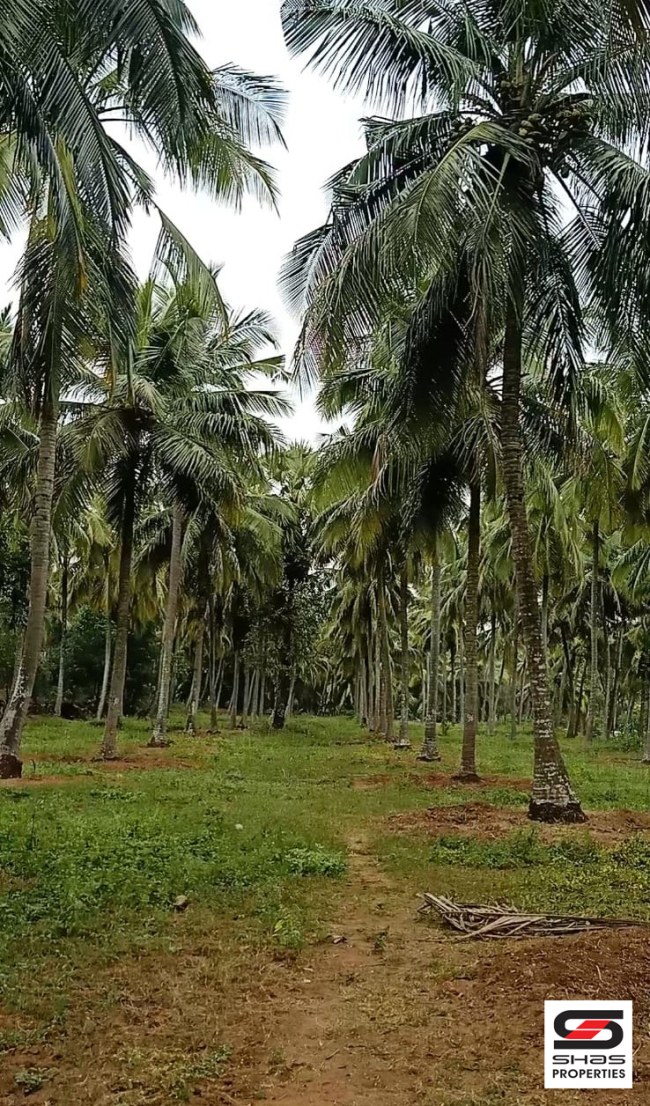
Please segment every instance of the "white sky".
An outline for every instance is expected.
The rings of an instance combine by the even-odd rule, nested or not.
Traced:
[[[280,0],[187,0],[203,34],[199,49],[210,66],[231,62],[261,74],[276,76],[289,93],[289,106],[284,134],[289,149],[273,148],[263,154],[278,170],[281,199],[279,216],[249,200],[238,215],[220,207],[204,196],[185,193],[156,173],[159,203],[206,261],[223,265],[220,283],[225,299],[235,308],[265,307],[279,322],[284,354],[290,356],[297,332],[297,323],[284,309],[276,283],[281,261],[298,237],[322,222],[327,211],[322,189],[327,178],[362,150],[360,118],[369,113],[362,103],[334,92],[326,79],[304,70],[304,61],[290,58],[284,44],[279,14]],[[147,275],[158,230],[157,220],[138,213],[130,240],[137,270],[142,277]],[[283,426],[292,437],[313,439],[321,426],[310,401],[299,403],[296,397],[296,415]],[[20,251],[19,242],[10,246],[0,245],[0,282],[9,285]],[[15,298],[15,291],[8,291],[3,300]]]
[[[276,76],[290,95],[284,134],[288,150],[277,147],[263,153],[278,171],[281,198],[279,215],[249,200],[237,215],[203,196],[183,194],[175,185],[160,179],[158,200],[205,260],[223,265],[220,284],[224,297],[234,307],[261,307],[270,311],[279,322],[283,351],[289,358],[297,335],[297,323],[284,308],[276,282],[282,260],[297,238],[323,221],[327,210],[322,186],[333,173],[362,150],[360,119],[365,111],[362,103],[334,92],[326,79],[305,70],[303,60],[290,58],[284,43],[280,19],[280,0],[189,0],[189,5],[202,31],[201,52],[210,66],[231,62],[260,74]],[[143,277],[147,272],[157,232],[156,220],[140,216],[135,223],[132,242],[135,261]],[[313,440],[321,426],[311,403],[295,398],[296,414],[283,425],[287,435]]]

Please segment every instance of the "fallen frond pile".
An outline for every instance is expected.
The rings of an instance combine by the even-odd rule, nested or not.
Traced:
[[[530,936],[561,936],[593,929],[646,925],[650,923],[631,919],[597,918],[548,914],[526,914],[504,904],[455,903],[446,897],[426,893],[420,912],[425,913],[435,909],[445,923],[461,933],[459,940],[482,937],[520,938]]]

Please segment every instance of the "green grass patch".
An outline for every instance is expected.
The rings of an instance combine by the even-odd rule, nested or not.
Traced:
[[[532,737],[526,729],[513,741],[506,726],[491,737],[479,734],[479,771],[504,778],[488,788],[430,787],[431,768],[416,762],[423,727],[411,725],[412,751],[400,752],[363,732],[351,718],[294,718],[280,734],[264,723],[245,732],[223,733],[190,739],[181,732],[179,715],[171,720],[172,747],[152,756],[145,749],[151,727],[146,721],[128,720],[120,735],[120,752],[129,762],[109,768],[94,761],[102,730],[91,723],[34,718],[27,728],[24,754],[26,777],[65,777],[55,783],[0,789],[0,984],[6,1001],[47,1010],[47,1017],[64,1018],[69,992],[78,973],[131,949],[166,948],[173,940],[174,900],[181,895],[190,899],[184,925],[207,925],[211,917],[243,917],[248,939],[267,941],[280,950],[293,950],[316,938],[328,921],[333,889],[345,877],[348,838],[362,830],[386,867],[415,891],[436,885],[465,898],[503,897],[532,907],[646,915],[650,881],[643,843],[610,853],[574,835],[572,845],[545,845],[527,829],[503,841],[481,842],[454,836],[438,839],[387,833],[385,817],[395,812],[481,801],[495,806],[523,809],[528,797],[521,783],[532,770]],[[574,783],[586,808],[650,809],[650,771],[640,763],[638,752],[575,741],[562,743]],[[440,739],[442,762],[434,771],[452,774],[459,764],[460,734],[456,726]]]

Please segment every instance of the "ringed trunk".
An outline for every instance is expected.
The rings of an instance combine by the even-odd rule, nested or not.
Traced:
[[[171,551],[170,556],[168,592],[161,647],[161,657],[159,691],[156,720],[149,746],[163,746],[167,744],[167,729],[170,699],[172,665],[178,602],[182,569],[182,546],[183,512],[179,504],[175,504],[173,510]]]
[[[403,748],[410,747],[409,732],[408,726],[409,722],[410,677],[409,632],[408,623],[409,599],[408,567],[406,563],[402,566],[400,585],[400,620],[401,642],[401,704],[399,738],[399,746]]]
[[[470,485],[470,502],[468,522],[468,554],[465,611],[465,634],[464,647],[465,669],[465,709],[460,771],[457,778],[465,782],[475,782],[479,779],[476,769],[476,740],[478,724],[479,698],[478,673],[478,598],[479,576],[481,495],[480,483],[474,478]]]
[[[436,761],[441,759],[438,748],[437,739],[438,691],[440,638],[441,604],[441,566],[436,550],[431,573],[431,597],[430,642],[427,698],[423,747],[417,759],[425,761]]]
[[[507,309],[503,364],[501,425],[502,467],[512,539],[512,544],[533,711],[534,743],[534,775],[529,817],[536,821],[583,822],[585,817],[570,782],[554,732],[546,665],[543,647],[541,622],[524,494],[523,459],[519,422],[522,363],[522,329],[521,308],[510,298]]]
[[[189,735],[195,736],[197,732],[197,715],[199,710],[203,667],[203,650],[205,631],[205,622],[204,617],[199,621],[195,649],[194,672],[192,687],[192,693],[188,710],[185,732]]]
[[[64,560],[62,574],[61,611],[61,634],[57,688],[57,692],[54,710],[55,717],[61,717],[63,701],[65,674],[65,650],[67,633],[68,613],[68,595],[69,573],[67,555]]]
[[[104,666],[101,691],[98,704],[96,717],[97,721],[101,721],[105,709],[109,686],[111,666],[112,640],[112,631],[110,613],[110,576],[108,562],[106,562],[105,601],[106,626],[105,635]]]
[[[116,631],[108,710],[101,752],[102,757],[109,760],[117,758],[117,736],[123,700],[126,671],[132,583],[131,577],[135,515],[135,488],[133,484],[126,491],[123,509],[117,609]]]
[[[598,607],[599,585],[599,525],[597,520],[593,522],[592,533],[592,570],[590,608],[590,680],[588,704],[585,732],[586,741],[591,741],[593,737],[601,707],[600,687],[598,657]]]

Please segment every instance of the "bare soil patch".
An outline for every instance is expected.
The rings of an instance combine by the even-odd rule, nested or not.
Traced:
[[[25,763],[33,762],[41,763],[85,765],[89,768],[110,771],[121,771],[133,769],[196,769],[196,763],[169,755],[157,749],[150,749],[144,748],[116,759],[108,760],[92,756],[49,754],[30,754]]]
[[[527,826],[538,830],[542,841],[551,842],[570,836],[589,834],[597,841],[609,845],[619,843],[634,834],[650,832],[650,813],[621,810],[592,812],[588,814],[588,823],[579,825],[549,825],[522,821],[523,808],[506,809],[478,801],[443,807],[435,807],[422,811],[409,811],[390,815],[387,820],[391,831],[405,833],[425,833],[432,836],[462,835],[475,837],[482,840],[494,840],[506,836]]]
[[[425,775],[412,774],[411,778],[422,786],[433,789],[441,788],[455,790],[462,794],[463,793],[499,788],[505,788],[519,791],[530,792],[532,783],[530,778],[516,778],[511,776],[494,774],[482,776],[478,781],[470,783],[460,781],[450,774],[438,772]]]
[[[78,782],[78,777],[67,775],[44,775],[42,776],[26,776],[16,779],[0,780],[0,790],[31,789],[45,786],[69,784]]]
[[[637,1031],[636,1090],[591,1093],[598,1106],[621,1106],[650,1100],[650,1039],[645,1031],[650,1015],[650,944],[643,930],[601,932],[568,938],[458,944],[450,941],[434,922],[418,919],[416,889],[396,882],[383,872],[362,833],[350,839],[350,874],[331,904],[330,931],[346,940],[315,945],[294,956],[278,955],[249,942],[243,921],[193,918],[193,909],[175,919],[175,952],[132,956],[96,974],[75,997],[65,1030],[42,1043],[4,1053],[0,1067],[0,1105],[18,1106],[24,1095],[13,1079],[18,1072],[37,1067],[50,1073],[43,1087],[29,1097],[34,1106],[163,1106],[186,1098],[212,1105],[251,1106],[258,1101],[291,1106],[473,1106],[500,1101],[512,1106],[584,1106],[584,1093],[568,1091],[559,1096],[543,1091],[543,1002],[545,998],[633,998]],[[196,1073],[226,1044],[231,1054],[220,1075],[206,1077]],[[0,1017],[0,1027],[8,1029],[13,1019]]]

